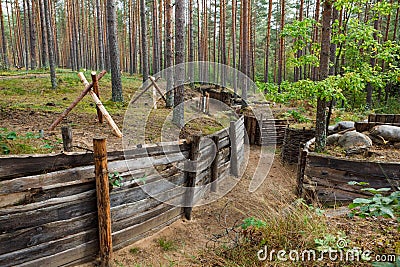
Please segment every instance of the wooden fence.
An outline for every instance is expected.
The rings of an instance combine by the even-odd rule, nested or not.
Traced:
[[[282,145],[284,140],[285,134],[285,130],[290,123],[288,120],[276,119],[263,119],[257,120],[257,118],[253,116],[245,116],[245,120],[244,124],[248,135],[249,143],[251,144],[263,146],[272,145]]]
[[[94,260],[98,256],[99,248],[98,225],[96,198],[96,189],[92,152],[67,154],[36,156],[20,156],[0,158],[0,266],[69,266]],[[227,128],[206,138],[198,138],[198,142],[186,143],[171,143],[163,146],[157,145],[144,146],[127,152],[108,152],[108,169],[110,173],[117,172],[123,179],[122,186],[113,188],[110,194],[112,229],[112,240],[114,249],[122,248],[181,218],[182,214],[192,209],[168,204],[166,202],[182,203],[188,195],[187,190],[177,194],[177,188],[190,184],[195,185],[190,203],[195,203],[205,196],[211,190],[217,190],[216,185],[231,173],[237,174],[244,157],[244,121],[243,117]],[[188,159],[197,160],[194,168],[185,172],[180,168]],[[215,158],[210,155],[215,152],[215,147],[219,150]]]
[[[372,162],[360,160],[352,160],[314,153],[309,151],[309,148],[315,139],[313,139],[306,144],[304,149],[300,153],[298,168],[298,195],[308,200],[316,200],[325,205],[339,205],[351,203],[353,199],[360,197],[364,198],[373,196],[369,193],[361,190],[359,186],[350,185],[347,183],[353,181],[360,182],[369,182],[368,187],[377,188],[391,188],[394,192],[400,185],[400,163],[392,162],[393,163]]]
[[[306,142],[311,139],[315,136],[315,129],[298,129],[287,127],[285,131],[285,135],[283,145],[282,144],[281,157],[283,162],[291,164],[298,164],[299,151]]]

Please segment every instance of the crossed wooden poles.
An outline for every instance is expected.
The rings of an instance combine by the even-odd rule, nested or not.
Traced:
[[[96,72],[91,72],[92,82],[93,83],[89,83],[83,73],[81,71],[78,75],[85,88],[75,101],[52,123],[48,130],[52,131],[89,92],[96,104],[98,118],[100,123],[103,123],[104,118],[113,130],[113,132],[117,137],[122,138],[122,133],[102,103],[99,98],[99,88],[98,83],[104,76],[107,73],[104,69],[97,77]],[[156,78],[149,76],[151,83],[130,102],[132,104],[138,100],[146,91],[152,87],[154,87],[156,92],[160,94],[164,101],[166,101],[165,97],[156,82],[158,81],[160,77]],[[156,109],[156,96],[153,92],[154,106]]]
[[[78,75],[82,83],[84,84],[85,88],[75,101],[52,123],[48,130],[51,131],[61,122],[84,97],[88,93],[91,95],[97,107],[97,112],[100,123],[102,123],[104,118],[113,130],[113,132],[117,137],[122,138],[122,133],[102,103],[99,98],[98,81],[107,73],[104,69],[97,77],[96,72],[92,72],[91,75],[92,79],[92,83],[89,83],[81,71]]]

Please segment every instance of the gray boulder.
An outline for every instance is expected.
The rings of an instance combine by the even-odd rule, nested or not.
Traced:
[[[344,134],[339,138],[338,143],[341,147],[347,150],[353,150],[353,149],[362,147],[363,148],[369,148],[372,146],[372,142],[370,138],[367,136],[361,133],[355,131],[351,131]]]
[[[338,123],[333,127],[333,131],[340,131],[350,129],[355,127],[355,122],[351,121],[342,121]]]
[[[386,141],[395,142],[400,142],[400,127],[388,125],[381,125],[373,127],[371,130],[370,129],[371,135],[382,138]]]
[[[329,145],[337,145],[339,140],[342,136],[341,134],[334,134],[329,136],[328,136],[326,140],[326,144]]]

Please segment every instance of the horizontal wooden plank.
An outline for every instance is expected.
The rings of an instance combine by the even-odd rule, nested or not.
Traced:
[[[183,212],[183,209],[179,207],[174,207],[169,210],[147,221],[140,224],[129,227],[117,232],[113,233],[112,238],[113,236],[113,246],[117,249],[121,247],[121,246],[125,246],[136,241],[137,241],[137,237],[151,230],[156,228],[166,222],[168,222],[171,220],[178,220]]]
[[[5,254],[0,255],[0,266],[15,266],[25,262],[52,255],[78,246],[91,241],[97,240],[97,230],[89,230],[83,232],[65,237],[64,238],[44,243],[31,247]]]
[[[119,191],[111,192],[110,199],[111,207],[116,207],[128,203],[133,203],[145,199],[149,195],[156,195],[169,190],[183,184],[185,181],[185,177],[183,173],[179,173],[167,179],[159,179],[156,181],[151,183],[147,183],[139,187],[130,188]]]
[[[7,233],[16,231],[25,228],[29,228],[52,222],[60,221],[82,216],[86,214],[91,213],[97,210],[96,197],[90,197],[92,198],[82,199],[76,200],[68,203],[64,203],[56,205],[20,213],[8,214],[0,216],[0,233]]]
[[[219,150],[227,147],[230,145],[230,141],[229,136],[227,137],[225,137],[219,140],[218,148]]]
[[[94,241],[91,241],[78,245],[75,247],[45,257],[41,257],[37,259],[30,261],[24,262],[18,266],[25,267],[50,266],[74,266],[79,263],[89,262],[95,259],[97,256],[99,249],[98,240]]]
[[[93,164],[93,153],[89,152],[87,153],[66,153],[42,155],[30,155],[14,156],[0,157],[0,181],[12,179],[17,177],[30,176],[79,167]],[[144,145],[143,147],[128,151],[116,151],[108,153],[108,162],[123,160],[126,155],[129,159],[150,156],[150,157],[170,154],[180,152],[185,152],[189,151],[189,145],[181,142],[172,142],[168,143],[163,143],[152,145]]]
[[[352,173],[355,169],[359,175],[373,177],[378,177],[385,178],[385,177],[396,180],[400,180],[400,163],[370,162],[366,161],[352,160],[341,159],[333,157],[318,154],[314,153],[309,153],[307,157],[307,165],[311,167],[325,167],[338,170],[347,171]]]
[[[375,176],[365,175],[360,175],[357,168],[351,171],[347,171],[339,170],[334,169],[325,167],[311,167],[306,165],[305,171],[305,175],[309,176],[313,181],[319,182],[322,180],[329,181],[335,187],[340,187],[347,190],[351,191],[355,191],[361,187],[357,186],[351,186],[347,183],[352,181],[363,182],[368,182],[370,187],[377,188],[381,188],[385,187],[394,188],[400,186],[400,180],[388,179],[384,177],[379,178]]]
[[[43,243],[49,242],[53,240],[61,239],[63,237],[71,235],[89,230],[96,229],[97,223],[97,212],[93,212],[80,217],[73,218],[68,220],[53,222],[32,227],[0,235],[0,254],[5,254],[10,252],[27,248]]]

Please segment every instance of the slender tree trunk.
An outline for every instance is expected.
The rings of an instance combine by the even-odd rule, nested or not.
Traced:
[[[158,29],[159,31],[158,24],[158,16],[157,12],[158,12],[157,0],[153,0],[152,3],[152,21],[153,41],[153,73],[157,73],[161,70],[160,57],[160,52],[159,54],[160,46],[160,41],[159,34]]]
[[[233,80],[233,84],[235,96],[236,98],[237,90],[237,82],[236,71],[235,71],[237,68],[237,37],[236,30],[237,24],[236,26],[237,16],[237,0],[233,0],[232,5],[232,59],[233,69],[236,69],[233,71],[234,75]]]
[[[104,70],[105,68],[105,52],[103,36],[104,32],[103,22],[101,8],[100,0],[96,0],[96,10],[97,18],[98,38],[98,50],[99,48],[98,62],[100,70]]]
[[[221,43],[221,59],[220,63],[222,64],[221,71],[221,78],[222,86],[225,87],[226,85],[226,69],[225,65],[227,64],[226,49],[226,0],[221,0],[220,3],[220,8],[221,12],[220,17],[220,31],[221,39],[220,37]]]
[[[302,68],[300,65],[299,67],[295,67],[294,80],[296,83],[300,78],[301,80],[302,74]],[[304,17],[304,0],[301,0],[300,2],[299,17],[299,21],[303,21]],[[303,55],[303,50],[301,49],[299,49],[296,55],[297,59],[301,58]],[[298,37],[301,38],[303,37]]]
[[[396,41],[398,26],[399,19],[400,7],[400,0],[398,2],[399,7],[397,8],[395,21],[394,22],[393,37],[392,41]]]
[[[265,54],[265,59],[264,78],[264,82],[268,83],[269,81],[269,55],[270,51],[271,33],[271,23],[272,15],[273,1],[271,0],[269,0],[268,10],[267,29],[266,41]]]
[[[32,6],[29,0],[25,3],[27,3],[28,25],[29,23],[30,47],[30,66],[31,70],[36,69],[37,65],[36,56],[36,26],[35,24],[36,18],[35,14],[34,1],[32,1]]]
[[[320,18],[320,0],[316,0],[315,16],[314,17],[315,21],[319,22]],[[309,45],[311,45],[318,42],[319,36],[319,28],[316,24],[314,30],[314,31],[312,44]],[[316,81],[318,72],[318,67],[314,66],[312,66],[311,69],[311,79]]]
[[[176,0],[175,5],[175,62],[177,66],[175,69],[175,88],[174,102],[173,119],[174,123],[180,127],[184,127],[184,90],[185,68],[183,64],[185,60],[185,0]]]
[[[279,88],[279,92],[281,92],[281,84],[283,80],[283,71],[284,65],[284,52],[285,40],[283,36],[281,34],[280,41],[278,64],[278,78],[277,76]],[[280,32],[282,33],[285,23],[285,0],[281,0],[281,15]]]
[[[24,48],[25,54],[24,52],[25,58],[25,68],[28,72],[29,68],[29,45],[28,32],[28,28],[27,9],[27,3],[25,3],[29,0],[23,0],[23,4],[24,22],[23,26],[24,32],[24,40],[25,44]]]
[[[146,8],[145,1],[146,0],[140,0],[140,8],[141,28],[141,41],[142,65],[143,83],[147,80],[149,75],[148,56],[147,34]]]
[[[55,64],[54,51],[54,46],[53,33],[51,27],[51,21],[48,0],[42,0],[44,1],[45,19],[46,23],[47,39],[49,58],[49,62],[50,70],[51,81],[52,87],[54,90],[57,86],[56,72],[55,68],[56,68]]]
[[[329,61],[330,57],[331,35],[332,8],[332,0],[325,0],[323,6],[322,32],[321,45],[321,51],[319,73],[319,80],[321,81],[329,77]],[[321,152],[325,149],[326,143],[326,107],[327,103],[325,98],[319,97],[317,101],[316,131],[316,151]]]
[[[241,15],[242,13],[241,20],[241,37],[242,47],[240,56],[241,58],[240,62],[241,64],[241,70],[245,75],[250,76],[248,63],[249,61],[249,32],[248,21],[249,13],[248,6],[249,8],[248,1],[250,0],[242,0],[241,5]],[[247,100],[247,96],[248,84],[245,82],[242,86],[242,98],[243,100]]]
[[[194,46],[194,32],[193,13],[194,13],[193,6],[193,0],[189,0],[189,11],[188,9],[189,15],[189,23],[188,28],[189,26],[188,37],[188,62],[194,62],[195,53]],[[189,66],[188,74],[190,81],[195,81],[194,80],[194,68],[193,63]],[[195,85],[191,82],[191,88]]]
[[[172,14],[173,10],[172,7],[171,0],[165,0],[165,6],[166,10],[165,19],[166,20],[165,25],[165,35],[166,39],[165,46],[165,64],[167,69],[173,66],[174,65],[173,52],[173,39],[172,18]],[[173,88],[174,86],[174,82],[172,73],[168,75],[167,83],[166,106],[168,108],[172,108],[174,105],[174,92]]]
[[[7,40],[6,40],[4,24],[2,7],[2,3],[0,0],[0,24],[2,40],[2,59],[4,66],[0,66],[6,68],[4,69],[8,69],[9,66],[7,48]]]
[[[41,55],[41,63],[43,68],[47,68],[48,66],[47,57],[48,51],[47,53],[46,29],[45,16],[45,12],[43,2],[45,0],[39,0],[40,11],[41,37],[42,46],[41,47],[42,50]]]
[[[112,101],[117,102],[123,102],[122,85],[121,80],[120,57],[118,39],[117,33],[116,0],[107,0],[107,17],[108,39],[108,44],[110,56],[111,73],[112,85]]]

